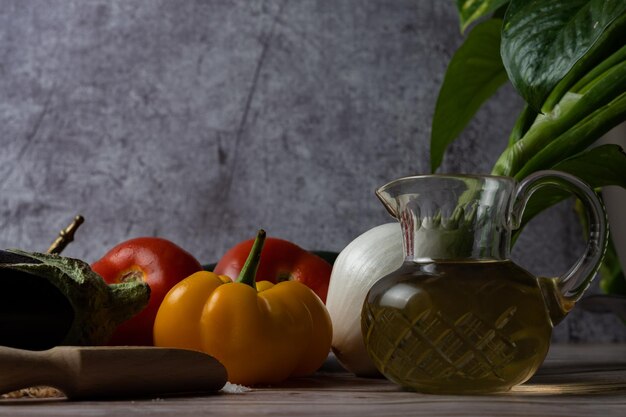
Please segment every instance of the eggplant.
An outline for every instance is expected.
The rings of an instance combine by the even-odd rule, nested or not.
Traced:
[[[119,324],[141,311],[148,304],[150,289],[146,283],[135,281],[109,285],[84,262],[80,260],[51,254],[32,253],[15,250],[0,250],[0,345],[31,350],[44,350],[60,345],[75,345],[84,346],[105,344]]]

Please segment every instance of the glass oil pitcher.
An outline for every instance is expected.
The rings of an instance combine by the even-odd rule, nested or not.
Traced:
[[[597,270],[607,244],[606,218],[602,204],[592,190],[576,177],[558,171],[540,171],[517,184],[513,178],[490,176],[457,176],[431,175],[402,178],[389,183],[377,190],[377,195],[391,214],[401,222],[405,260],[398,270],[380,279],[370,290],[365,300],[362,313],[362,333],[369,354],[379,371],[389,379],[408,389],[430,393],[483,393],[505,391],[531,377],[543,361],[548,351],[552,328],[566,315],[589,285]],[[572,193],[584,203],[589,220],[590,234],[585,254],[567,273],[557,278],[537,278],[510,260],[511,232],[519,227],[526,203],[536,190],[548,186],[560,188]]]

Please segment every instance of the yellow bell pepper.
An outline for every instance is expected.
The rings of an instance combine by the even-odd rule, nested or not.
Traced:
[[[274,285],[266,280],[255,283],[256,271],[266,232],[260,230],[249,257],[236,282],[208,271],[194,273],[174,286],[165,297],[158,311],[154,326],[154,342],[156,346],[185,348],[203,351],[215,357],[226,367],[230,382],[245,385],[277,383],[293,376],[303,376],[314,372],[322,365],[330,350],[332,331],[330,317],[324,305],[315,293],[303,284],[295,281],[287,281]]]

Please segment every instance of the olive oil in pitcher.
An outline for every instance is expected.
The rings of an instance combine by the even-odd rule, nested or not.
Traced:
[[[472,262],[439,262],[405,266],[391,276],[381,279],[370,291],[364,306],[363,319],[363,332],[368,352],[378,369],[391,380],[405,387],[422,392],[440,393],[504,391],[528,379],[543,361],[548,350],[552,328],[536,278],[509,261]]]

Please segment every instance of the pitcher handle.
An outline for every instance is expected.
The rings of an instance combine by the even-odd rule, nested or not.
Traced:
[[[555,279],[543,278],[539,280],[547,302],[553,324],[557,323],[562,320],[584,293],[597,273],[608,244],[608,238],[607,219],[603,204],[591,187],[577,177],[563,172],[551,170],[545,170],[536,172],[528,176],[518,184],[515,193],[509,223],[513,229],[520,228],[523,212],[529,199],[535,191],[542,187],[551,186],[558,187],[574,194],[583,203],[589,226],[589,235],[586,249],[583,255],[566,273]]]

